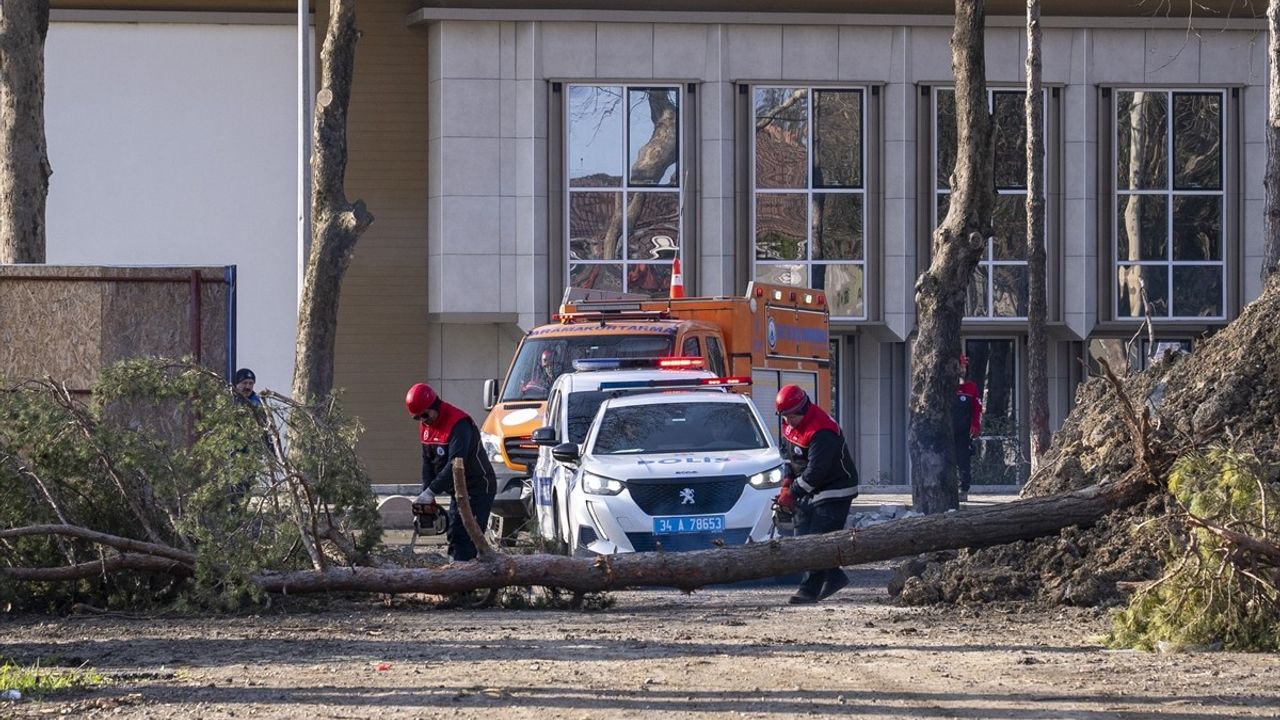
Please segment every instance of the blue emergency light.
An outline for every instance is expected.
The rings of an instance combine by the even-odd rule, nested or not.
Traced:
[[[573,366],[576,371],[596,371],[626,369],[665,369],[669,370],[680,369],[702,369],[705,365],[703,358],[699,357],[667,357],[651,358],[585,358],[573,360]]]

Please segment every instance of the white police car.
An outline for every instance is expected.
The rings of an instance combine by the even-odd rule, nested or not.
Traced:
[[[534,481],[536,507],[542,535],[558,540],[575,555],[661,550],[675,551],[767,540],[772,532],[771,503],[782,481],[779,449],[748,396],[716,390],[750,381],[739,378],[717,378],[705,372],[660,373],[634,371],[580,372],[562,376],[548,401],[548,426],[535,431],[534,440],[541,445]],[[589,426],[583,426],[584,415],[598,404]]]

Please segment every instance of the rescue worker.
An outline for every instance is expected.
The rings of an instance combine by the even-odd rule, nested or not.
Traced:
[[[852,501],[858,494],[859,477],[840,428],[833,418],[810,399],[803,389],[795,385],[781,387],[776,397],[776,410],[783,420],[783,452],[787,462],[783,473],[791,478],[788,495],[794,500],[796,534],[801,535],[821,534],[844,529]],[[811,604],[826,598],[845,587],[849,581],[844,571],[837,567],[806,573],[794,595],[788,600],[792,604]]]
[[[982,407],[976,384],[967,378],[968,357],[963,352],[960,356],[960,380],[953,409],[952,418],[954,443],[957,462],[957,470],[960,501],[967,501],[971,483],[971,463],[975,448],[974,442],[979,435],[981,425]]]
[[[405,401],[409,414],[419,422],[423,461],[422,470],[422,492],[414,501],[424,509],[431,509],[438,495],[452,495],[454,488],[452,465],[455,458],[463,459],[469,504],[480,528],[486,527],[496,490],[496,477],[491,464],[482,447],[479,430],[473,420],[462,410],[443,401],[429,385],[419,382],[408,390]],[[449,508],[449,528],[447,532],[448,556],[454,561],[472,560],[477,556],[477,549],[467,533],[461,517],[458,502],[452,502]]]

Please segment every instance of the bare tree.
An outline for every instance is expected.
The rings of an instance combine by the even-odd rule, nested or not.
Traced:
[[[991,121],[988,109],[985,76],[984,41],[985,9],[983,0],[956,0],[952,48],[957,126],[957,156],[951,180],[952,193],[945,219],[934,231],[930,266],[916,282],[917,330],[912,357],[909,441],[912,469],[912,495],[916,511],[938,513],[958,506],[954,440],[951,425],[951,412],[959,369],[958,360],[961,348],[960,331],[967,287],[992,230],[994,191]]]
[[[44,123],[44,48],[49,22],[49,0],[23,0],[0,4],[0,199],[0,263],[44,263],[46,258],[45,208],[51,169],[48,159]]]
[[[355,26],[355,0],[330,0],[330,19],[321,54],[321,88],[317,95],[313,139],[312,244],[306,270],[298,321],[293,388],[294,398],[302,402],[323,397],[332,390],[336,332],[341,285],[359,237],[374,220],[362,201],[348,202],[343,188],[347,156],[346,123],[354,65],[355,47],[359,34]]]
[[[1269,0],[1266,11],[1268,31],[1268,117],[1266,135],[1266,167],[1264,179],[1265,196],[1264,211],[1264,260],[1261,271],[1263,279],[1280,269],[1280,0]]]
[[[1027,0],[1027,40],[1025,108],[1027,173],[1026,226],[1028,269],[1028,378],[1029,384],[1031,472],[1035,472],[1050,441],[1048,406],[1046,307],[1046,254],[1044,234],[1044,150],[1041,60],[1041,0]]]

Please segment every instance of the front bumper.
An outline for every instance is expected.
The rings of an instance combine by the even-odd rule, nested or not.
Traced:
[[[769,541],[772,533],[771,505],[777,489],[760,490],[748,486],[734,505],[727,512],[707,514],[724,515],[724,531],[705,533],[653,534],[655,516],[644,512],[631,497],[629,488],[614,496],[593,495],[580,492],[573,493],[569,505],[570,527],[580,548],[596,554],[606,554],[652,551],[681,551],[714,548],[719,544],[730,545]]]
[[[492,514],[508,518],[520,519],[532,517],[532,490],[529,476],[498,474],[496,478],[497,484],[497,490],[492,506]]]

